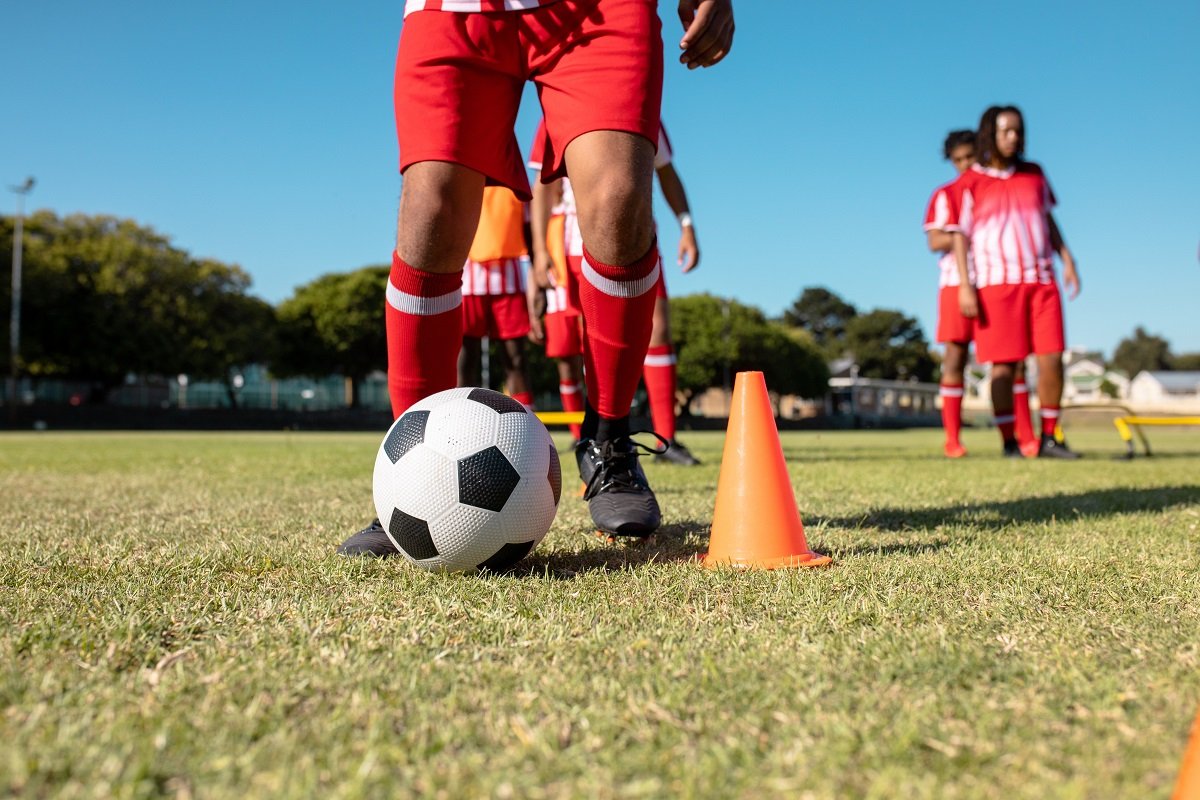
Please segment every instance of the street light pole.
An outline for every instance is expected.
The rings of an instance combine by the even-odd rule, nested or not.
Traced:
[[[21,292],[22,284],[23,216],[24,197],[33,189],[35,182],[34,177],[28,177],[22,185],[9,187],[17,196],[17,209],[12,258],[10,336],[10,370],[7,396],[10,423],[15,426],[17,413],[17,392],[19,373]]]

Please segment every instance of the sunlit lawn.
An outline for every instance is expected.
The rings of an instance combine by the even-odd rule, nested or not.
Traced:
[[[691,559],[706,548],[722,442],[720,434],[684,435],[705,467],[646,466],[664,507],[665,529],[651,546],[607,545],[590,536],[586,508],[568,492],[548,539],[512,575],[430,575],[399,561],[343,560],[332,547],[368,520],[375,436],[310,434],[7,434],[0,440],[0,791],[23,797],[586,797],[1167,798],[1200,690],[1200,434],[1153,431],[1156,458],[1115,463],[1121,444],[1112,430],[1072,434],[1072,444],[1090,456],[1078,463],[1001,460],[993,433],[968,432],[972,457],[957,463],[939,458],[939,432],[784,433],[783,443],[811,546],[836,558],[826,570],[744,573],[700,570]]]

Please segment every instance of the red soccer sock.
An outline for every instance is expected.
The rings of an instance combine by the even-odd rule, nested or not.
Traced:
[[[1015,435],[1020,445],[1027,445],[1032,442],[1036,441],[1033,431],[1028,392],[1026,383],[1014,383],[1013,389],[1014,399]]]
[[[939,392],[942,403],[941,415],[947,443],[959,444],[962,424],[962,405],[964,392],[963,383],[941,383]]]
[[[456,387],[457,381],[457,356],[462,344],[461,271],[441,274],[414,269],[394,253],[387,290],[385,318],[388,356],[388,388],[394,417],[398,417],[416,402],[436,392]]]
[[[655,432],[671,441],[674,440],[676,429],[675,407],[676,385],[676,357],[670,344],[649,347],[644,361],[643,376],[646,386],[650,409],[652,424]]]
[[[560,382],[559,387],[563,410],[567,412],[577,412],[584,411],[583,386],[578,384]],[[576,440],[580,439],[580,424],[568,424],[572,437]]]
[[[657,246],[653,243],[647,253],[634,263],[624,267],[602,264],[585,248],[579,292],[584,320],[585,380],[589,402],[602,420],[616,420],[628,417],[632,401],[638,385],[651,332],[653,310],[656,298],[654,291],[660,272]]]
[[[1014,431],[1015,425],[1015,417],[1011,412],[1006,414],[995,413],[994,421],[999,431],[1003,441],[1006,442],[1015,440],[1015,435]]]
[[[523,392],[515,392],[511,394],[511,398],[519,402],[529,410],[534,412],[534,398],[532,392],[527,391]]]
[[[1043,437],[1049,436],[1054,437],[1056,433],[1060,412],[1059,406],[1049,406],[1043,405],[1040,410],[1041,417],[1042,433]]]

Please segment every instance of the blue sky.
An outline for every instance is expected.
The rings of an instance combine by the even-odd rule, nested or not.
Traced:
[[[939,154],[947,130],[972,126],[991,103],[1017,103],[1026,112],[1029,157],[1044,164],[1061,203],[1055,214],[1077,258],[1085,291],[1067,307],[1068,342],[1108,351],[1138,324],[1167,337],[1176,352],[1200,350],[1197,302],[1200,297],[1200,160],[1194,149],[1200,122],[1200,5],[1192,0],[1149,3],[1087,2],[964,4],[948,16],[945,4],[884,2],[830,3],[744,0],[735,3],[738,31],[732,56],[712,70],[689,72],[668,58],[664,114],[692,205],[702,248],[702,268],[688,276],[668,275],[672,294],[707,291],[740,299],[777,315],[808,285],[826,286],[860,308],[894,307],[916,317],[933,337],[936,261],[925,249],[921,223],[927,196],[952,173]],[[390,86],[403,0],[146,2],[59,0],[3,4],[0,181],[8,187],[33,174],[39,180],[27,208],[129,217],[153,227],[192,253],[242,265],[254,278],[254,292],[275,303],[319,274],[389,261],[399,189]],[[681,34],[672,2],[660,4],[669,55]],[[525,147],[539,112],[529,92],[517,125]],[[672,253],[677,229],[660,199],[665,251]],[[15,197],[3,194],[4,214],[14,213]]]

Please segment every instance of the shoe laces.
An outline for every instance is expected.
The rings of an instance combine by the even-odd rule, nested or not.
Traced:
[[[598,452],[600,464],[585,487],[584,499],[589,500],[602,491],[617,492],[642,492],[648,490],[648,484],[642,479],[637,466],[640,449],[648,453],[660,455],[668,450],[671,444],[666,438],[651,430],[641,430],[590,446]],[[649,446],[632,437],[639,434],[648,434],[656,438],[662,447]]]

